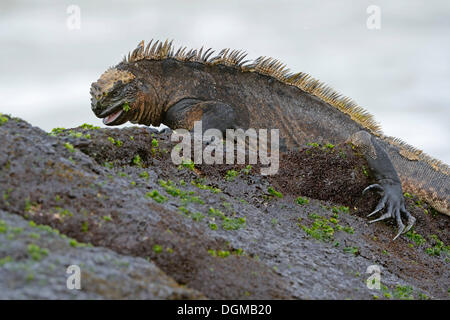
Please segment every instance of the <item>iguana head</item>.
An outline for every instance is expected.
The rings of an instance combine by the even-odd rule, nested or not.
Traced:
[[[106,125],[119,125],[131,120],[134,113],[133,107],[136,98],[137,86],[135,82],[135,76],[130,72],[115,68],[111,68],[104,72],[96,82],[92,83],[90,91],[91,97],[91,107],[96,116],[103,119],[103,123]]]

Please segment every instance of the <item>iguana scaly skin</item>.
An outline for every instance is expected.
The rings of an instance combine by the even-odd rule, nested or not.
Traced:
[[[272,58],[260,57],[253,61],[244,61],[246,54],[240,51],[225,49],[215,56],[211,50],[188,50],[181,48],[175,52],[171,42],[150,42],[145,48],[143,40],[122,62],[106,71],[91,87],[91,103],[93,112],[108,125],[117,125],[128,122],[157,126],[163,123],[174,129],[181,128],[191,130],[195,121],[202,120],[203,130],[214,128],[224,131],[228,128],[280,129],[281,149],[291,149],[312,141],[336,143],[351,141],[362,149],[377,180],[377,184],[370,186],[365,190],[374,189],[385,194],[372,215],[385,207],[387,212],[375,221],[391,217],[396,219],[400,232],[409,230],[416,220],[405,209],[402,188],[429,203],[440,212],[450,215],[450,199],[449,166],[398,140],[384,135],[370,114],[350,99],[342,96],[320,82],[303,73],[290,73],[282,63]],[[407,218],[407,228],[402,224],[401,213]]]

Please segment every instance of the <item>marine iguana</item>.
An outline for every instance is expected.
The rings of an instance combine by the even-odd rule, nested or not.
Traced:
[[[386,208],[385,213],[371,223],[393,217],[400,228],[394,240],[413,226],[415,219],[405,208],[402,188],[429,203],[440,212],[450,215],[450,199],[449,166],[394,138],[385,136],[370,114],[347,97],[343,96],[324,84],[304,73],[291,73],[284,64],[272,58],[260,57],[253,61],[245,60],[246,54],[241,51],[225,49],[215,55],[213,50],[179,48],[176,52],[171,42],[151,41],[146,47],[143,41],[118,64],[108,69],[91,87],[91,106],[94,113],[108,126],[119,125],[128,122],[157,126],[163,123],[173,129],[185,128],[191,130],[195,121],[202,120],[203,130],[214,128],[224,131],[229,128],[280,129],[281,149],[292,149],[312,141],[338,143],[349,141],[361,148],[378,183],[369,186],[363,191],[376,190],[384,195],[370,216]],[[402,224],[401,213],[406,217],[407,225]]]

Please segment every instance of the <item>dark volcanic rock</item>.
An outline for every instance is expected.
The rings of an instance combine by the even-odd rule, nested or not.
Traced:
[[[145,128],[101,129],[83,126],[70,130],[57,130],[51,135],[20,120],[6,117],[0,128],[0,210],[0,217],[9,227],[1,236],[0,259],[0,286],[2,297],[45,298],[194,298],[199,297],[240,299],[343,298],[370,299],[374,296],[381,298],[448,298],[449,273],[447,252],[449,217],[436,213],[413,197],[407,199],[408,209],[418,219],[415,231],[392,242],[396,229],[391,222],[368,225],[365,217],[379,200],[376,194],[361,198],[360,191],[371,182],[365,161],[349,146],[309,146],[301,150],[282,155],[279,175],[268,177],[259,175],[259,166],[176,166],[171,162],[170,153],[174,145],[170,140],[170,132],[157,134]],[[65,290],[65,267],[82,262],[82,291]],[[68,239],[41,230],[37,240],[30,236],[31,228],[24,219],[56,229],[60,234],[93,245],[74,249]],[[381,266],[381,290],[369,290],[366,285],[366,269],[372,265]],[[27,247],[31,242],[49,251],[37,261],[28,262]],[[33,279],[20,278],[14,270],[23,264],[33,269]],[[51,265],[58,269],[61,276],[46,271]],[[26,230],[15,235],[12,230],[17,227]],[[18,278],[17,282],[8,282],[7,278]],[[107,280],[116,277],[113,285]]]
[[[139,257],[123,256],[105,248],[88,246],[61,234],[56,230],[46,226],[31,224],[19,216],[0,211],[0,244],[0,255],[2,259],[0,270],[0,299],[199,299],[204,298],[200,293],[180,286],[163,272],[152,262]],[[69,290],[66,283],[69,276],[66,272],[67,268],[72,265],[79,265],[81,272],[81,290]]]

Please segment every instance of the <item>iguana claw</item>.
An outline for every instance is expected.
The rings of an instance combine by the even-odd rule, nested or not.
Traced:
[[[387,200],[387,196],[383,196],[383,197],[379,202],[377,205],[377,206],[374,211],[370,213],[367,217],[369,217],[373,215],[383,209]],[[364,191],[363,192],[364,194]]]
[[[383,193],[383,196],[374,211],[369,214],[368,217],[377,213],[387,206],[386,212],[378,218],[371,221],[368,223],[372,223],[384,220],[390,218],[394,218],[399,228],[398,232],[392,240],[396,240],[401,234],[410,231],[416,220],[406,209],[402,192],[401,185],[395,181],[389,180],[385,180],[379,184],[373,184],[364,189],[363,194],[368,191],[372,190]],[[401,217],[402,212],[406,217],[408,222],[406,228],[403,223]]]
[[[363,195],[368,191],[373,189],[380,192],[383,192],[384,190],[382,186],[378,184],[372,184],[365,188],[362,192]]]

